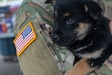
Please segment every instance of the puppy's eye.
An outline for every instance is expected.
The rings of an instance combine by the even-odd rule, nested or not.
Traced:
[[[69,23],[69,25],[74,23],[75,21],[75,20],[71,18],[67,20],[64,22],[68,25]]]

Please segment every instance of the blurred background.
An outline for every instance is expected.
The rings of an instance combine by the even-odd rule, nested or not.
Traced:
[[[0,75],[22,75],[21,69],[20,69],[16,55],[16,51],[13,43],[14,36],[14,32],[13,30],[15,22],[16,16],[16,12],[20,5],[22,1],[23,0],[0,0]]]

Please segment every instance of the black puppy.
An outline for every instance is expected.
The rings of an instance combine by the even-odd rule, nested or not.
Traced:
[[[88,59],[88,64],[92,67],[100,67],[104,62],[112,53],[112,37],[110,27],[109,25],[111,21],[102,15],[102,10],[99,5],[95,2],[91,0],[57,0],[54,8],[55,12],[54,13],[54,18],[55,25],[51,35],[52,40],[57,44],[57,45],[66,47],[67,48],[72,51],[72,52],[76,58],[74,64],[81,59],[84,58]]]

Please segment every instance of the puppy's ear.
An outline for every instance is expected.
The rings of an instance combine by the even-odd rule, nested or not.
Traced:
[[[46,0],[45,4],[46,3],[52,3],[54,1],[52,0]]]
[[[86,2],[84,5],[85,12],[88,12],[92,18],[93,17],[94,19],[98,19],[101,14],[102,14],[102,10],[100,6],[96,3],[92,1],[88,1],[90,2]]]
[[[44,3],[48,4],[46,3],[51,3],[54,7],[55,3],[55,0],[45,0],[47,1]]]

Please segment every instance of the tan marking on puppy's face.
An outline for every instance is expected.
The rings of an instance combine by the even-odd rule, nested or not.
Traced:
[[[92,26],[86,23],[81,23],[83,22],[79,23],[78,27],[74,30],[74,33],[76,33],[77,39],[80,40],[84,39],[84,38],[87,34],[90,29],[90,26]]]
[[[71,13],[67,12],[62,15],[65,17],[70,16],[70,14]]]

